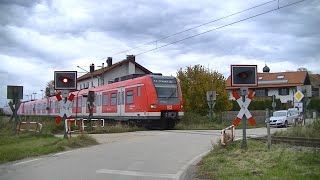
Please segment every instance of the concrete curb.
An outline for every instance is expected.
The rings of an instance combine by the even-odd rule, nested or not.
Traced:
[[[212,151],[210,150],[209,150],[205,152],[200,154],[195,157],[182,167],[180,171],[179,171],[176,176],[177,178],[175,179],[179,180],[183,180],[188,179],[187,176],[188,169],[192,166],[197,164],[202,158],[203,157],[208,154],[208,153]]]

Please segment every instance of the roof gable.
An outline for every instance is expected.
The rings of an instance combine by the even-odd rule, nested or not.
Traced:
[[[92,75],[93,76],[101,75],[102,73],[106,73],[111,70],[124,64],[126,64],[130,62],[134,64],[135,64],[135,66],[142,70],[145,74],[149,74],[153,73],[138,63],[131,59],[126,59],[116,63],[109,67],[105,67],[94,71],[95,72],[90,73],[86,73],[86,74],[82,76],[77,79],[79,81],[87,79],[90,79]]]

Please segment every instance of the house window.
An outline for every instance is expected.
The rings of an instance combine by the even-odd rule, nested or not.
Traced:
[[[116,93],[112,93],[111,96],[111,103],[109,104],[114,105],[116,105],[117,99],[116,101],[117,96]]]
[[[279,88],[279,95],[289,95],[289,89],[287,88]]]
[[[258,96],[268,96],[268,92],[267,89],[256,89],[255,91],[255,95]]]
[[[126,94],[126,104],[133,104],[133,91],[127,91]]]
[[[102,101],[102,105],[108,105],[108,95],[107,94],[103,94],[102,96],[103,100]]]
[[[137,96],[140,96],[141,94],[141,87],[139,85],[137,88]]]
[[[278,74],[277,79],[284,79],[284,76],[283,75],[279,75]]]

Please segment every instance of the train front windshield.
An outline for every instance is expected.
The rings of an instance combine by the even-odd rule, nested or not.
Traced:
[[[177,82],[175,78],[171,78],[173,79],[153,79],[153,81],[157,94],[158,99],[160,104],[178,104],[179,102],[179,98],[178,93]]]

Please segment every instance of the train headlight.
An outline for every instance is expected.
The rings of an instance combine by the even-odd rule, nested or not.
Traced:
[[[152,104],[151,103],[150,108],[154,109],[158,107],[157,106],[156,104]]]
[[[181,109],[183,109],[183,107],[185,106],[181,105]]]

